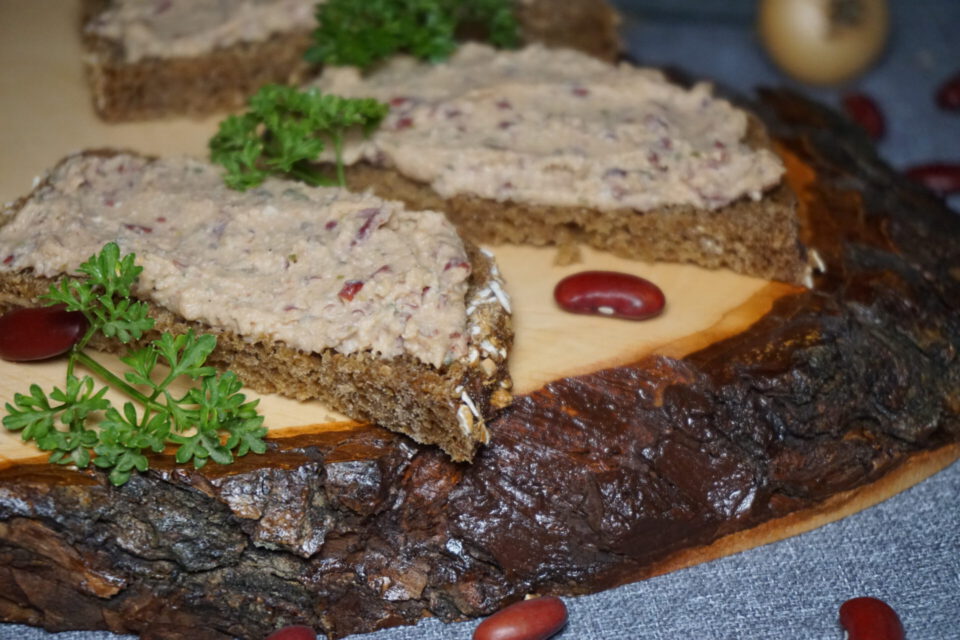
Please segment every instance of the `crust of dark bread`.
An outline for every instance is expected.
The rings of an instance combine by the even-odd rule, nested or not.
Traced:
[[[131,63],[124,60],[122,45],[117,42],[84,33],[85,66],[96,112],[103,120],[110,122],[145,120],[174,116],[198,117],[243,107],[248,97],[266,83],[296,83],[305,78],[311,67],[302,58],[312,39],[308,30],[276,35],[261,43],[242,43],[213,51],[203,57],[153,58]],[[109,5],[109,0],[83,0],[83,25]]]
[[[501,284],[495,261],[470,242],[465,243],[472,266],[467,295],[468,327],[476,354],[438,369],[409,356],[385,359],[366,351],[346,355],[329,349],[319,353],[306,353],[264,336],[248,336],[186,319],[148,299],[150,314],[156,321],[155,328],[140,341],[155,339],[161,332],[184,333],[189,330],[217,335],[218,345],[208,362],[222,370],[233,370],[248,387],[262,393],[275,393],[300,400],[317,400],[353,418],[372,422],[407,435],[421,443],[438,445],[455,461],[470,461],[478,446],[489,439],[485,423],[512,400],[507,360],[513,337],[510,315],[490,289]],[[15,307],[35,306],[56,280],[39,276],[29,271],[0,272],[0,313]],[[0,228],[10,220],[47,181],[41,181],[32,193],[11,204],[0,212]],[[121,352],[125,348],[117,342],[101,338],[91,343],[92,348],[108,352]],[[112,154],[112,150],[96,150],[83,153]]]
[[[355,190],[370,189],[380,197],[402,201],[410,208],[444,211],[465,237],[484,244],[525,244],[539,246],[559,246],[568,253],[571,246],[585,245],[630,259],[690,263],[707,268],[724,268],[760,278],[798,284],[805,284],[809,277],[808,259],[801,240],[796,198],[788,186],[782,182],[758,201],[745,197],[715,210],[700,209],[690,206],[674,206],[641,212],[627,209],[603,211],[585,207],[557,207],[510,201],[500,202],[466,194],[443,199],[426,184],[409,179],[391,168],[362,163],[351,167],[347,173],[348,185]],[[746,141],[755,148],[770,147],[763,124],[752,118]]]
[[[84,33],[85,66],[96,112],[104,121],[113,122],[145,120],[176,116],[198,117],[241,108],[248,97],[266,83],[297,84],[315,70],[302,59],[312,40],[311,30],[278,34],[261,43],[244,43],[218,49],[199,57],[153,58],[131,63],[124,60],[122,43]],[[550,0],[517,0],[517,12],[524,40],[542,42],[555,46],[569,46],[608,60],[614,60],[622,50],[618,32],[619,14],[604,0],[571,0],[561,3]],[[82,25],[108,8],[110,0],[83,0]]]
[[[624,51],[619,31],[622,16],[605,0],[565,0],[561,2],[554,0],[516,0],[517,15],[525,42],[538,42],[551,47],[563,47],[572,48],[611,62],[617,60]]]

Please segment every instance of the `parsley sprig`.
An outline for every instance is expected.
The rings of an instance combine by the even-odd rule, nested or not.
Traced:
[[[367,68],[397,52],[404,52],[419,58],[436,62],[450,56],[457,46],[457,33],[460,28],[475,28],[486,34],[488,40],[497,47],[512,48],[519,44],[519,28],[511,0],[344,0],[329,0],[318,5],[316,11],[318,26],[314,33],[315,44],[306,52],[308,62]]]
[[[155,324],[147,314],[147,304],[131,299],[131,289],[143,268],[134,264],[134,254],[122,256],[116,243],[110,243],[78,268],[85,278],[65,278],[42,298],[48,304],[64,304],[68,310],[83,312],[89,328],[69,353],[65,385],[47,392],[34,383],[26,394],[15,394],[13,404],[7,403],[3,425],[9,430],[20,431],[23,441],[34,441],[41,450],[50,451],[50,462],[86,468],[89,464],[108,470],[111,483],[123,485],[135,470],[145,471],[148,467],[147,451],[161,452],[169,445],[176,445],[175,461],[201,467],[210,459],[224,465],[249,452],[264,453],[266,428],[256,408],[259,401],[246,402],[239,379],[231,372],[220,374],[204,363],[217,344],[214,335],[164,333],[140,348],[129,347],[121,361],[130,368],[120,378],[83,350],[97,333],[127,344],[142,338]],[[80,363],[109,385],[132,398],[117,409],[105,396],[109,386],[98,387],[91,375],[78,376],[74,371]],[[188,377],[194,384],[179,395],[172,390],[172,384],[181,377]]]
[[[249,101],[249,110],[244,114],[230,116],[220,123],[219,131],[210,141],[211,160],[226,167],[225,182],[232,189],[243,190],[259,185],[271,174],[280,174],[316,185],[345,184],[342,155],[344,136],[353,128],[360,127],[364,135],[368,135],[378,126],[389,110],[388,106],[370,98],[346,98],[331,94],[323,94],[316,88],[300,91],[292,87],[277,85],[265,85]],[[336,162],[336,180],[325,177],[312,164],[325,149],[328,142],[332,144]]]

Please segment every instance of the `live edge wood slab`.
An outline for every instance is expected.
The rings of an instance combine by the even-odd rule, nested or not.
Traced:
[[[473,465],[454,464],[438,452],[369,425],[342,423],[273,439],[269,452],[228,467],[176,468],[157,456],[153,470],[116,489],[101,474],[23,463],[0,470],[0,619],[58,629],[104,629],[156,638],[261,638],[284,624],[305,623],[336,637],[417,621],[427,614],[448,620],[484,615],[529,593],[577,594],[595,591],[790,535],[874,503],[952,462],[960,450],[960,219],[933,196],[903,181],[878,159],[867,141],[834,114],[791,93],[765,90],[756,106],[775,136],[802,206],[805,241],[819,253],[824,266],[810,290],[785,289],[758,322],[680,357],[650,356],[635,362],[553,380],[521,396],[492,426],[492,440]]]

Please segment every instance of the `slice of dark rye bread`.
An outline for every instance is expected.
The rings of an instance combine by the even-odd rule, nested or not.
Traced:
[[[467,193],[443,198],[427,184],[408,178],[392,168],[363,162],[350,166],[346,173],[348,186],[354,190],[369,189],[383,198],[403,201],[409,208],[443,211],[465,237],[484,244],[522,244],[560,247],[559,263],[577,261],[576,247],[582,244],[629,259],[691,263],[707,268],[728,268],[736,272],[771,280],[808,285],[811,275],[807,252],[801,241],[796,198],[789,186],[783,181],[758,200],[746,196],[713,210],[687,206],[671,206],[644,211],[628,209],[603,210],[586,207],[551,206],[511,201],[498,202]],[[763,125],[752,116],[746,140],[755,148],[768,147],[770,143]]]
[[[517,51],[497,51],[481,45],[465,45],[444,64],[426,65],[399,58],[369,74],[329,68],[309,86],[351,97],[374,97],[391,105],[383,125],[366,140],[355,139],[346,146],[347,182],[351,189],[370,189],[385,199],[399,200],[411,207],[443,211],[465,236],[484,244],[557,245],[559,263],[575,262],[577,245],[583,244],[630,259],[692,263],[707,268],[725,268],[764,279],[808,285],[811,272],[807,251],[801,240],[800,212],[766,128],[757,115],[721,96],[707,82],[684,86],[658,71],[623,62],[614,66],[570,50],[531,45]]]
[[[189,321],[146,298],[155,327],[141,342],[156,338],[161,332],[184,333],[190,329],[216,335],[219,343],[208,361],[217,368],[236,372],[246,386],[263,393],[275,393],[300,400],[316,399],[357,420],[371,421],[424,443],[438,445],[455,461],[469,461],[479,445],[489,440],[485,422],[511,401],[511,382],[506,361],[513,339],[509,303],[503,291],[502,279],[492,256],[470,243],[464,242],[472,267],[465,300],[469,341],[469,355],[437,369],[409,354],[387,359],[365,350],[345,355],[330,348],[318,353],[307,353],[265,336],[246,336],[198,321]],[[0,311],[35,305],[56,279],[36,275],[30,269],[14,271],[0,267]],[[42,177],[31,193],[0,209],[0,229],[14,219],[19,210],[51,184],[51,177],[72,155]],[[124,351],[118,342],[101,338],[92,342],[91,347],[108,352]],[[77,155],[110,156],[120,152],[112,150],[91,150]]]
[[[799,240],[794,194],[786,184],[781,184],[759,201],[743,198],[715,210],[706,210],[688,206],[679,206],[649,211],[617,210],[605,211],[584,207],[554,207],[510,201],[497,202],[466,194],[443,199],[427,185],[408,178],[391,169],[362,163],[352,166],[346,174],[350,189],[369,189],[383,198],[403,201],[409,208],[442,210],[465,237],[484,244],[521,244],[559,247],[557,263],[568,264],[579,260],[577,245],[585,245],[623,257],[643,261],[688,263],[712,269],[723,268],[755,277],[808,286],[811,272],[806,258],[807,252]]]
[[[163,58],[152,57],[133,62],[125,60],[123,43],[96,35],[83,29],[84,61],[96,112],[103,120],[113,122],[143,120],[182,115],[197,117],[242,107],[250,95],[266,83],[297,83],[315,71],[302,58],[312,41],[312,29],[275,34],[265,41],[241,43],[212,50],[204,56]],[[606,0],[515,0],[523,41],[571,47],[608,60],[614,60],[622,51],[619,33],[620,16]],[[110,6],[114,0],[82,0],[81,26],[87,25]]]

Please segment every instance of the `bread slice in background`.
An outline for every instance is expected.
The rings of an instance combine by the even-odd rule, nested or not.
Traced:
[[[613,65],[572,50],[530,45],[518,51],[498,51],[480,44],[465,44],[446,62],[429,66],[400,56],[367,75],[345,68],[329,68],[310,83],[323,91],[354,97],[374,97],[390,105],[390,114],[368,139],[353,138],[346,148],[347,180],[353,190],[371,189],[383,198],[401,200],[411,207],[444,211],[464,235],[478,242],[560,246],[560,263],[575,261],[576,247],[583,244],[630,259],[692,263],[707,268],[727,268],[750,276],[798,284],[807,283],[811,271],[802,241],[796,199],[784,180],[784,166],[759,118],[717,95],[706,82],[687,87],[674,83],[661,72],[624,63]]]
[[[270,35],[267,40],[241,41],[204,52],[172,57],[155,55],[131,60],[123,41],[97,35],[88,27],[102,13],[121,0],[83,0],[83,27],[84,61],[96,111],[101,118],[110,122],[144,120],[184,115],[195,117],[240,108],[257,89],[268,83],[295,84],[315,72],[302,58],[312,42],[313,24]],[[619,15],[606,0],[515,0],[523,41],[573,47],[606,59],[614,59],[620,54]],[[317,0],[302,0],[302,5],[312,10]]]
[[[229,321],[212,322],[203,317],[187,318],[153,299],[161,277],[171,277],[168,271],[142,274],[137,295],[148,303],[157,326],[144,340],[155,338],[160,332],[183,333],[190,329],[218,336],[218,346],[208,361],[219,368],[233,370],[250,388],[303,400],[316,399],[355,419],[375,422],[424,443],[438,445],[455,460],[470,460],[478,446],[488,440],[486,421],[511,400],[507,358],[512,339],[509,305],[496,264],[491,257],[467,242],[462,245],[469,264],[463,301],[465,342],[461,356],[434,364],[406,349],[387,358],[369,348],[334,346],[310,353],[274,336],[281,331],[271,326],[245,334]],[[51,210],[50,201],[64,201],[74,211],[81,209],[75,194],[84,190],[103,200],[104,205],[84,205],[85,209],[110,220],[117,230],[119,244],[131,233],[155,233],[112,213],[124,204],[94,179],[83,178],[111,171],[131,176],[132,190],[141,188],[136,173],[151,164],[179,167],[177,159],[156,159],[109,150],[84,152],[62,160],[30,194],[4,208],[0,217],[0,245],[6,255],[0,266],[0,309],[33,305],[60,278],[50,270],[70,271],[78,265],[51,266],[42,256],[52,255],[40,246],[29,251],[16,230]],[[267,196],[250,195],[255,205],[249,207],[256,219],[270,220],[285,201],[277,195],[290,184],[303,191],[312,189],[301,184],[274,180]],[[208,183],[202,206],[216,207],[226,196]],[[181,225],[176,207],[166,206],[162,215],[166,224]],[[187,168],[207,171],[208,177],[217,178],[220,169],[196,160]],[[121,344],[102,339],[91,345],[100,350],[122,352]],[[196,290],[174,288],[174,298],[191,304]],[[180,182],[165,187],[168,205],[178,202]],[[374,305],[399,305],[395,300],[384,296],[372,298]],[[356,196],[336,189],[314,189],[310,196],[333,191],[349,199]],[[444,225],[450,226],[439,214],[401,212],[403,216],[432,215]],[[138,263],[146,265],[152,256],[138,254]],[[175,254],[162,258],[180,268]],[[379,286],[372,275],[367,289]],[[413,225],[398,225],[398,235]],[[412,237],[410,242],[430,242]],[[131,190],[128,201],[136,200]],[[65,240],[57,236],[54,245]],[[184,186],[194,178],[184,178]],[[279,295],[272,290],[266,296]]]
[[[810,272],[805,250],[799,240],[795,196],[787,185],[781,185],[760,201],[742,199],[714,211],[685,206],[672,207],[640,213],[630,210],[603,211],[586,207],[555,207],[489,200],[470,195],[441,198],[429,186],[406,177],[394,170],[366,163],[351,166],[346,176],[351,189],[370,189],[382,197],[403,201],[409,208],[442,210],[466,237],[485,244],[510,244],[559,247],[558,262],[565,263],[578,261],[577,245],[587,245],[622,257],[649,262],[663,261],[695,264],[707,268],[727,268],[742,274],[795,284],[807,284]]]

